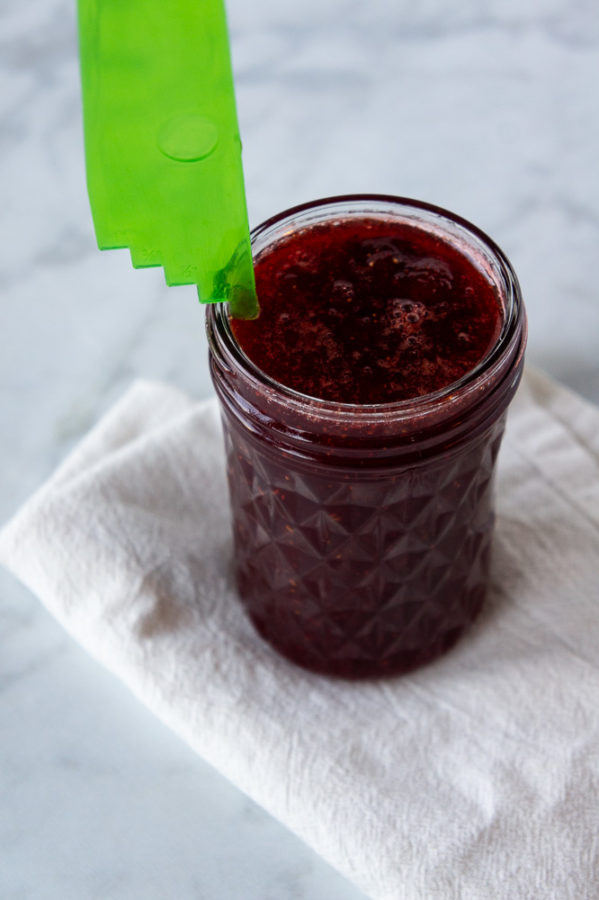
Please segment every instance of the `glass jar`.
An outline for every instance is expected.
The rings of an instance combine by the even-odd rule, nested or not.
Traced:
[[[268,377],[246,357],[231,331],[226,304],[209,306],[207,315],[211,373],[221,406],[233,526],[235,568],[240,597],[259,634],[286,658],[313,671],[346,677],[389,675],[407,671],[436,658],[452,646],[480,611],[487,587],[493,522],[493,477],[507,410],[521,376],[526,338],[526,320],[517,279],[503,252],[478,229],[449,212],[417,201],[374,195],[355,195],[312,202],[280,214],[255,229],[252,235],[254,259],[288,233],[311,224],[371,216],[402,221],[433,232],[453,245],[493,284],[504,317],[500,335],[488,355],[460,380],[435,393],[404,401],[369,405],[338,403],[303,395]]]

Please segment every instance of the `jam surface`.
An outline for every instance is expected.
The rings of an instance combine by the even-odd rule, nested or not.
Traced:
[[[453,245],[416,226],[375,217],[354,218],[307,226],[278,241],[258,256],[255,267],[260,313],[256,320],[232,320],[232,328],[239,345],[256,366],[273,379],[305,395],[342,403],[368,404],[398,401],[428,394],[452,384],[477,365],[495,344],[502,326],[502,312],[493,286],[477,267]]]

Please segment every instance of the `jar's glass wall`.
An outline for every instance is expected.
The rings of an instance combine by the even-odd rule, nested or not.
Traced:
[[[481,608],[487,584],[493,519],[492,488],[495,463],[503,431],[506,409],[520,377],[525,339],[525,319],[517,282],[504,255],[482,233],[448,213],[410,201],[359,197],[324,201],[285,213],[255,230],[254,245],[257,255],[287,229],[298,229],[312,222],[353,215],[408,216],[442,232],[445,240],[457,242],[495,280],[504,310],[503,328],[496,346],[478,368],[449,389],[413,401],[360,407],[331,403],[299,395],[259,373],[235,343],[224,307],[207,311],[213,379],[222,407],[233,522],[235,566],[241,599],[261,635],[291,660],[316,671],[353,677],[403,672],[440,654],[456,641]]]

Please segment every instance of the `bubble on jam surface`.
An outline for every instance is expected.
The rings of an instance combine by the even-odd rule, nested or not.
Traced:
[[[416,325],[423,320],[429,317],[433,313],[422,301],[410,299],[393,298],[389,303],[387,309],[387,314],[394,327],[401,327],[409,331],[414,329],[410,327]]]
[[[332,284],[331,297],[337,300],[343,300],[347,302],[352,302],[355,298],[355,289],[354,284],[350,281],[340,279],[336,279]]]
[[[233,331],[248,357],[272,378],[307,395],[348,403],[390,402],[433,392],[454,382],[480,361],[497,338],[502,316],[493,287],[479,270],[453,246],[414,226],[378,219],[351,219],[335,224],[318,224],[288,235],[259,255],[254,269],[261,311],[256,320],[232,322]]]

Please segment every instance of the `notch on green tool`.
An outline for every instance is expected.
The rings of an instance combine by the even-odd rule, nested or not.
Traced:
[[[234,317],[251,317],[258,314],[226,19],[223,0],[78,0],[80,55],[83,98],[87,183],[99,249],[129,248],[134,267],[163,266],[168,285],[196,284],[201,302],[228,300]]]

